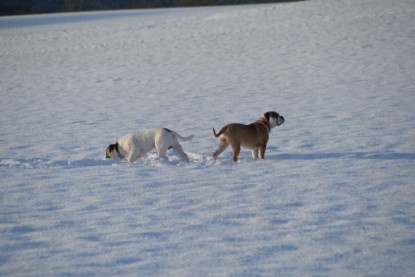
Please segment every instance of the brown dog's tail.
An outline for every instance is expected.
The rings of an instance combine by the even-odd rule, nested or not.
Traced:
[[[213,134],[216,138],[223,134],[223,132],[224,132],[226,128],[225,129],[226,125],[225,127],[221,129],[219,133],[216,133],[216,131],[214,127],[213,130]]]

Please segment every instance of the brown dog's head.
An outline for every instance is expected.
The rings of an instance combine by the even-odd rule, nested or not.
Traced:
[[[279,115],[277,112],[273,111],[269,111],[264,114],[264,116],[269,124],[271,128],[282,125],[283,124],[285,120],[283,116]]]
[[[107,147],[106,152],[106,159],[117,159],[121,158],[119,156],[118,143],[114,143],[116,144],[111,144]]]

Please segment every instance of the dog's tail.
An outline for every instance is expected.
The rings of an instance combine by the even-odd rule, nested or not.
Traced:
[[[219,132],[220,133],[216,133],[216,131],[214,127],[213,129],[213,134],[216,138],[223,134],[226,129],[227,126],[223,127]]]
[[[174,136],[183,141],[187,141],[192,139],[194,136],[193,134],[189,136],[185,137],[182,136],[175,132],[171,132],[175,135]]]

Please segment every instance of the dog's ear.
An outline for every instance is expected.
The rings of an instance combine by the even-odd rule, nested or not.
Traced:
[[[267,120],[268,122],[270,119],[270,112],[266,112],[265,114],[264,112],[264,116]]]
[[[106,151],[106,155],[109,159],[109,154],[110,154],[114,151],[115,147],[115,144],[111,144],[107,147]]]
[[[118,142],[114,144],[112,144],[109,146],[112,153],[114,151],[118,152]]]

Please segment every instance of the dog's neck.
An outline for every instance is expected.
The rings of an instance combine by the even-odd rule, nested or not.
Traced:
[[[119,150],[119,145],[117,141],[114,145],[115,145],[115,150],[119,158],[124,158],[123,154],[122,156]]]
[[[268,122],[265,117],[260,117],[262,118],[259,118],[256,122],[260,123],[266,126],[268,130],[269,134],[271,131],[271,127],[269,123]]]

